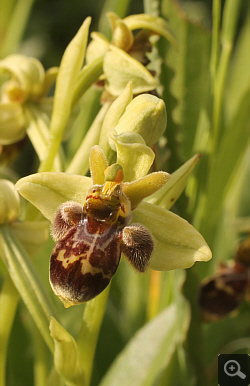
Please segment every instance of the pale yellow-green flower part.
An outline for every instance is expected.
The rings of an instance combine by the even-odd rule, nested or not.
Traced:
[[[109,132],[118,124],[119,120],[124,113],[126,108],[133,98],[132,87],[132,83],[128,81],[128,83],[121,94],[111,105],[108,110],[104,119],[102,127],[99,141],[99,145],[106,156],[108,152],[110,147],[109,142]]]
[[[83,370],[79,363],[79,357],[78,350],[76,342],[72,336],[52,317],[50,323],[50,333],[53,339],[55,344],[54,359],[54,363],[56,370],[65,380],[68,384],[78,386],[83,386],[85,383],[85,379]]]
[[[13,222],[14,221],[18,218],[20,209],[20,198],[15,188],[13,183],[7,180],[0,180],[0,224],[4,224]]]
[[[170,209],[179,197],[183,191],[186,185],[188,179],[195,166],[199,160],[202,154],[198,154],[190,159],[177,170],[171,174],[171,179],[168,184],[164,186],[156,192],[149,197],[146,198],[145,201],[163,207],[161,208]]]
[[[115,128],[118,135],[125,132],[130,131],[135,132],[141,135],[145,141],[148,146],[150,146],[157,142],[164,132],[166,128],[167,122],[167,116],[165,104],[163,100],[153,95],[147,94],[143,94],[136,97],[129,103]]]
[[[161,271],[177,269],[183,269],[191,267],[196,261],[207,261],[211,259],[212,254],[206,242],[199,232],[190,224],[185,220],[173,213],[157,206],[144,202],[140,204],[140,206],[133,211],[133,222],[143,223],[151,233],[154,241],[154,249],[148,266],[152,269]]]
[[[152,204],[145,202],[141,202],[145,197],[152,194],[168,184],[169,174],[164,172],[156,172],[143,177],[131,182],[125,182],[120,184],[121,189],[131,201],[133,222],[140,223],[146,226],[152,235],[154,242],[154,249],[149,264],[150,268],[157,270],[169,270],[181,268],[187,268],[193,265],[197,261],[208,261],[211,257],[211,252],[202,236],[188,222],[176,215],[164,209]],[[93,184],[92,178],[63,173],[39,173],[21,179],[17,182],[16,187],[22,195],[32,203],[51,221],[53,220],[55,211],[60,204],[66,201],[72,200],[78,202],[83,205],[85,201],[86,193]],[[101,150],[97,146],[92,149],[90,157],[92,159],[90,162],[95,181],[99,183],[103,181],[102,174],[106,165],[105,157]],[[144,145],[138,142],[134,145]],[[95,155],[97,155],[97,159],[94,163]],[[121,135],[127,135],[130,133],[124,133]],[[140,134],[131,133],[136,136]],[[114,168],[118,170],[119,166]],[[100,165],[98,160],[101,160]]]
[[[121,20],[117,20],[116,22],[116,26],[113,32],[112,40],[112,44],[127,52],[132,47],[134,40],[133,35],[131,31],[126,24]]]
[[[143,65],[133,58],[128,54],[122,50],[110,44],[110,50],[106,54],[104,58],[103,67],[104,72],[106,81],[106,88],[111,94],[115,96],[119,96],[122,92],[126,86],[129,80],[132,81],[133,91],[134,94],[138,94],[149,91],[155,89],[157,85],[157,81],[155,79]]]
[[[122,190],[129,198],[131,205],[133,211],[140,203],[143,199],[151,195],[160,189],[169,184],[165,184],[170,180],[170,174],[162,171],[151,173],[135,181],[127,183],[126,182],[122,184]]]
[[[90,165],[91,176],[93,181],[93,184],[97,184],[101,185],[104,184],[105,180],[105,175],[104,173],[108,166],[108,163],[106,157],[105,157],[103,152],[100,147],[96,144],[91,150],[89,159]]]
[[[40,97],[43,92],[45,73],[44,69],[41,63],[36,59],[17,54],[13,54],[0,61],[0,71],[4,71],[10,74],[11,79],[5,83],[3,90],[3,102],[12,101],[21,103],[25,102],[27,99],[32,100],[36,100]]]
[[[131,15],[123,19],[124,23],[127,25],[130,30],[144,29],[148,29],[155,33],[156,33],[166,38],[169,42],[175,46],[177,46],[176,40],[175,39],[173,35],[170,31],[168,24],[164,19],[159,17],[147,14],[138,14],[134,15]]]
[[[92,179],[88,177],[64,173],[58,172],[45,172],[43,173],[38,173],[22,178],[16,184],[16,188],[20,194],[38,208],[45,217],[51,221],[53,220],[56,209],[64,202],[71,200],[84,204],[85,198],[87,192],[93,184]]]
[[[117,155],[117,163],[122,166],[124,175],[124,182],[133,181],[145,176],[148,172],[154,160],[155,155],[151,148],[147,146],[143,138],[138,134],[134,132],[125,132],[117,136],[114,131],[110,133],[110,143],[111,147],[115,147]]]
[[[86,50],[86,63],[88,64],[92,62],[105,54],[108,50],[110,46],[110,43],[104,35],[98,32],[92,32],[91,35],[92,40],[91,41],[88,45],[87,49]]]
[[[24,137],[26,133],[25,126],[25,119],[22,107],[18,103],[14,102],[7,103],[0,103],[0,145],[6,145],[14,143],[20,140]]]

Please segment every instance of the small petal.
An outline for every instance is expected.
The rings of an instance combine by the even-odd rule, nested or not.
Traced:
[[[170,178],[170,176],[168,173],[161,171],[152,173],[138,180],[131,182],[126,183],[126,182],[122,184],[122,190],[129,199],[131,203],[131,210],[135,209],[144,198],[151,195],[155,192],[163,187],[167,183]]]
[[[50,324],[50,333],[54,341],[55,345],[54,360],[54,364],[57,371],[67,382],[67,384],[78,386],[81,386],[85,384],[85,379],[83,370],[80,365],[79,362],[78,350],[76,342],[72,336],[58,323],[56,319],[52,317]]]
[[[190,267],[197,261],[207,261],[211,259],[212,254],[204,239],[198,231],[190,224],[185,220],[173,213],[148,203],[144,202],[133,211],[133,222],[141,223],[147,227],[153,237],[154,243],[154,250],[148,265],[152,269],[161,271],[177,269],[185,269]]]
[[[0,224],[10,223],[11,222],[15,221],[18,217],[20,209],[20,199],[17,192],[16,191],[13,183],[7,180],[2,179],[4,180],[0,180]]]
[[[92,179],[88,177],[64,173],[55,173],[45,172],[43,173],[39,173],[28,176],[21,179],[16,183],[16,188],[20,194],[38,208],[45,217],[51,221],[52,221],[56,210],[64,201],[75,201],[84,205],[86,193],[93,184]]]
[[[145,141],[148,146],[150,146],[157,142],[160,137],[164,132],[166,128],[167,122],[167,117],[166,108],[165,104],[163,100],[155,96],[148,94],[144,94],[136,97],[128,104],[124,113],[118,123],[115,127],[117,134],[129,131],[135,132],[141,135]]]
[[[119,135],[111,134],[110,132],[110,143],[112,148],[114,145],[117,153],[117,163],[122,166],[124,174],[124,181],[133,181],[145,176],[148,172],[154,160],[155,155],[151,148],[147,147],[143,138],[139,134],[132,132],[126,132]]]
[[[170,209],[179,197],[185,188],[188,178],[199,160],[202,154],[197,154],[189,160],[183,165],[173,173],[171,175],[171,179],[168,184],[163,187],[145,200],[148,202],[160,206],[165,209]]]
[[[133,89],[133,93],[137,94],[155,89],[157,85],[157,83],[155,79],[143,65],[122,50],[116,47],[111,45],[109,50],[106,54],[104,60],[103,67],[104,73],[106,80],[106,88],[111,94],[115,96],[119,96],[122,92],[126,86],[129,81],[132,81]]]
[[[91,175],[93,182],[94,185],[97,184],[101,185],[104,184],[105,180],[104,172],[107,168],[108,167],[108,163],[106,158],[103,152],[100,147],[97,145],[91,149],[90,156],[90,165]]]

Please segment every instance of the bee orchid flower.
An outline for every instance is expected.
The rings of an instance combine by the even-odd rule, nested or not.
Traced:
[[[20,194],[38,208],[46,218],[52,222],[52,235],[56,242],[50,261],[50,281],[52,288],[62,301],[66,307],[87,301],[98,295],[109,283],[116,270],[122,253],[137,271],[143,272],[148,268],[155,270],[170,270],[190,267],[197,261],[208,261],[211,257],[211,251],[203,238],[195,228],[185,220],[173,213],[156,205],[143,201],[143,199],[153,194],[167,184],[170,177],[168,173],[161,171],[145,175],[133,181],[123,182],[124,170],[117,162],[109,166],[106,158],[100,147],[96,145],[92,149],[90,155],[90,165],[91,177],[62,173],[49,172],[39,173],[22,178],[17,182],[16,187]]]

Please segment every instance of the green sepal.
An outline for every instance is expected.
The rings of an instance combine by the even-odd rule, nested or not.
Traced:
[[[125,112],[126,108],[131,101],[133,97],[132,88],[132,83],[128,81],[128,83],[119,97],[113,102],[109,108],[104,119],[102,127],[99,141],[99,145],[103,151],[106,156],[107,156],[110,150],[109,139],[109,134],[110,130],[114,128],[118,124],[119,120]]]
[[[68,386],[85,386],[85,378],[83,370],[79,363],[79,358],[77,345],[75,340],[64,328],[56,319],[52,317],[50,323],[50,333],[54,341],[55,346],[54,357],[54,364],[57,371],[65,380]]]
[[[179,197],[185,188],[188,179],[195,166],[199,160],[202,154],[197,154],[189,160],[173,173],[171,174],[171,178],[167,185],[166,185],[146,199],[147,202],[157,205],[165,209],[170,209]]]
[[[28,176],[21,179],[16,183],[16,188],[20,194],[38,208],[45,217],[51,221],[53,220],[54,214],[59,205],[66,201],[72,200],[84,205],[86,193],[93,184],[92,179],[88,177],[64,173],[58,172],[59,173],[45,172],[43,173],[39,173]]]
[[[147,69],[140,63],[134,59],[128,54],[122,50],[110,44],[110,50],[105,54],[103,66],[104,73],[106,81],[106,88],[111,94],[115,96],[119,96],[127,85],[128,81],[132,81],[133,91],[134,94],[137,94],[149,91],[155,89],[157,86],[157,82]]]
[[[145,225],[152,235],[154,242],[154,249],[148,267],[154,270],[165,271],[176,269],[185,269],[190,267],[197,261],[207,261],[211,259],[212,254],[202,235],[189,223],[187,221],[173,213],[155,205],[143,202],[133,212],[133,222],[137,222]]]

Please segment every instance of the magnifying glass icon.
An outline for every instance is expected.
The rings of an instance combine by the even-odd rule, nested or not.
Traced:
[[[245,379],[246,377],[246,375],[242,372],[241,372],[240,368],[240,364],[235,360],[230,360],[226,362],[224,366],[224,371],[226,374],[227,375],[232,377],[233,376],[238,376],[242,379]]]

